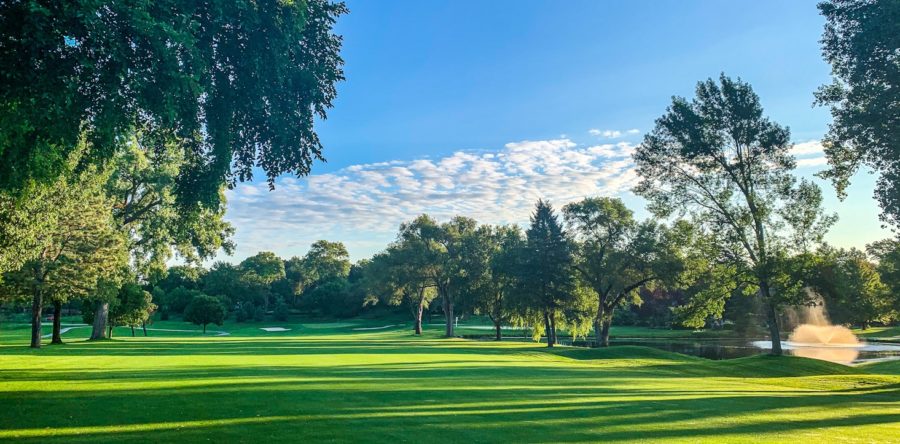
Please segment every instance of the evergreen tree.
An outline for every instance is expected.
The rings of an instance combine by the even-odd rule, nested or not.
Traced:
[[[575,280],[573,275],[574,263],[571,244],[551,205],[543,200],[539,200],[530,219],[530,226],[526,232],[526,244],[520,278],[524,295],[542,318],[544,331],[546,335],[548,347],[553,347],[557,340],[558,317],[567,304],[572,300],[575,289]]]
[[[7,273],[4,284],[10,292],[27,295],[32,299],[32,325],[31,348],[41,347],[41,335],[42,311],[45,303],[53,301],[55,310],[53,330],[53,343],[60,343],[60,321],[61,305],[69,299],[89,296],[105,281],[117,281],[127,263],[127,254],[122,237],[115,228],[110,211],[111,206],[102,185],[103,176],[87,171],[74,177],[60,179],[45,193],[43,205],[53,208],[53,216],[50,224],[32,232],[31,242],[36,246],[38,252],[36,256],[28,260],[16,271]],[[28,219],[40,219],[45,215],[38,213],[28,215]]]

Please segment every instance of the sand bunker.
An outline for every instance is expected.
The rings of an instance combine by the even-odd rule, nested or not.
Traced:
[[[259,329],[266,331],[267,332],[281,332],[288,331],[292,330],[290,328],[278,327],[263,327]]]

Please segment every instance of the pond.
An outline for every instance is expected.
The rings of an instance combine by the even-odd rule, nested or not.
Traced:
[[[771,342],[766,340],[726,339],[670,339],[666,340],[633,338],[617,338],[610,341],[611,345],[637,345],[657,348],[673,352],[697,356],[709,359],[730,359],[768,353],[771,348]],[[783,340],[782,345],[785,354],[819,359],[848,364],[893,359],[900,359],[900,344],[880,342],[864,342],[856,346],[825,346],[805,344],[795,344]]]
[[[771,342],[765,339],[746,339],[724,338],[701,339],[681,338],[662,339],[656,338],[635,338],[619,337],[610,339],[610,346],[625,345],[645,346],[714,360],[731,359],[769,353]],[[882,342],[861,342],[855,345],[827,345],[796,343],[781,341],[784,354],[824,360],[846,364],[853,364],[889,360],[900,360],[900,343]],[[586,340],[573,341],[562,337],[559,341],[560,345],[592,347],[594,341]],[[482,340],[493,340],[493,335],[462,335],[463,338]],[[529,341],[531,338],[516,336],[504,336],[504,340],[516,340]]]

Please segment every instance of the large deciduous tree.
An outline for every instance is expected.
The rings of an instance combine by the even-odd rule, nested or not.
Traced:
[[[900,239],[885,239],[873,243],[867,246],[866,251],[877,263],[877,268],[882,282],[889,286],[890,292],[893,296],[894,300],[894,307],[900,320]]]
[[[201,203],[179,210],[176,205],[176,180],[185,163],[184,154],[171,140],[153,134],[136,133],[122,150],[114,155],[106,187],[113,204],[111,210],[118,227],[125,236],[135,272],[144,280],[153,280],[165,270],[166,262],[176,254],[190,264],[212,257],[220,248],[229,254],[234,250],[230,238],[234,229],[223,219],[225,211],[224,197],[214,204]],[[92,332],[91,339],[103,339],[106,329],[103,320],[107,319],[110,300],[99,300],[96,305],[96,327]]]
[[[412,221],[401,225],[396,243],[399,250],[396,254],[408,262],[415,270],[406,270],[400,269],[402,281],[414,285],[401,290],[411,294],[416,294],[416,298],[423,301],[431,287],[441,300],[446,322],[445,333],[448,337],[453,335],[453,303],[449,295],[450,279],[449,254],[444,243],[445,238],[442,228],[434,219],[427,215],[421,215]]]
[[[874,321],[889,321],[893,312],[893,297],[878,271],[876,265],[869,261],[865,252],[857,249],[826,249],[817,257],[811,281],[813,287],[823,297],[830,320],[835,323],[844,324],[856,324],[865,329]]]
[[[516,226],[480,226],[472,243],[472,250],[467,256],[466,270],[471,284],[466,290],[466,304],[477,313],[486,315],[490,318],[495,330],[495,339],[499,341],[502,337],[502,325],[508,324],[514,314],[511,303],[518,288],[518,281],[521,271],[522,255],[525,249],[525,239],[521,230]]]
[[[408,306],[414,321],[414,332],[417,336],[422,334],[423,314],[437,295],[433,278],[435,265],[425,251],[420,249],[421,245],[415,239],[409,239],[405,241],[399,240],[390,245],[385,251],[374,256],[371,262],[366,267],[364,280],[369,292],[379,299],[396,306],[403,305]]]
[[[254,167],[262,168],[271,183],[282,173],[308,174],[313,160],[322,158],[322,146],[313,128],[316,117],[324,118],[336,94],[335,83],[343,79],[340,38],[331,31],[337,17],[347,11],[344,4],[321,0],[287,1],[216,0],[204,2],[169,0],[149,2],[99,2],[9,1],[0,4],[0,191],[20,192],[34,182],[50,184],[67,170],[67,160],[82,135],[88,136],[88,151],[81,163],[98,163],[110,159],[120,147],[121,136],[139,129],[174,139],[185,153],[186,165],[178,174],[177,187],[181,203],[216,202],[222,184],[251,178]]]
[[[241,262],[240,267],[242,271],[242,280],[257,291],[262,296],[263,300],[264,310],[268,311],[271,296],[270,285],[277,280],[284,278],[285,272],[284,261],[272,252],[260,252],[253,256],[247,258]]]
[[[778,275],[779,259],[818,242],[834,219],[822,215],[820,189],[810,182],[797,180],[791,173],[796,164],[789,152],[791,147],[789,130],[765,118],[758,98],[748,83],[728,78],[723,74],[718,82],[711,79],[698,84],[694,101],[675,96],[667,112],[657,120],[654,130],[647,134],[634,155],[641,181],[635,191],[649,200],[651,211],[664,218],[677,213],[690,213],[698,225],[717,235],[722,254],[735,259],[755,287],[767,304],[767,314],[773,354],[781,354],[781,345],[777,312],[792,292],[773,291],[773,284]]]
[[[152,297],[150,293],[144,290],[141,286],[134,282],[127,282],[121,286],[117,293],[117,297],[113,302],[108,315],[108,328],[107,334],[111,339],[113,328],[117,326],[123,326],[130,327],[132,336],[135,335],[134,327],[144,326],[151,316],[157,307],[152,301]]]
[[[576,260],[574,265],[583,279],[595,293],[597,309],[594,325],[595,338],[598,346],[609,346],[609,332],[614,310],[622,304],[639,298],[637,290],[658,280],[674,281],[681,271],[679,248],[672,240],[668,229],[653,222],[638,223],[632,213],[619,198],[587,198],[566,206],[562,209],[576,241]]]
[[[819,3],[819,8],[826,20],[824,33],[821,41],[824,59],[832,65],[833,82],[820,88],[816,95],[817,103],[830,106],[833,120],[825,141],[825,149],[831,168],[821,175],[833,181],[842,198],[852,176],[860,167],[868,167],[880,173],[874,194],[882,209],[881,219],[887,224],[900,229],[900,55],[900,2],[893,0],[830,0]]]

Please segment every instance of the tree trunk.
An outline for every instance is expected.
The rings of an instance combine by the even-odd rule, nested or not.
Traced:
[[[52,333],[52,337],[51,344],[62,344],[63,342],[61,339],[61,327],[62,307],[62,303],[59,301],[53,301],[54,309],[54,315]]]
[[[868,330],[869,324],[869,323],[865,321],[861,323],[861,329],[865,331],[866,330]]]
[[[494,321],[495,327],[495,340],[497,341],[501,341],[502,339],[501,327],[501,323],[498,321]]]
[[[554,345],[558,344],[558,340],[556,323],[555,316],[555,311],[551,311],[550,319],[550,323],[552,331],[552,336]]]
[[[41,320],[43,301],[43,293],[41,289],[36,289],[33,296],[32,313],[32,321],[31,344],[30,343],[31,348],[41,348],[41,341],[42,319]]]
[[[131,325],[131,329],[132,337],[135,337],[135,330],[133,325]]]
[[[143,333],[145,337],[149,335],[147,333],[146,322],[142,322],[142,327]]]
[[[554,342],[552,328],[549,315],[547,311],[544,312],[545,330],[545,334],[547,338],[547,344],[548,348],[552,348],[554,346]]]
[[[108,318],[109,304],[108,302],[101,302],[95,310],[94,320],[90,340],[95,340],[104,339],[107,337],[111,337],[111,333],[109,336],[106,335]]]
[[[112,339],[113,327],[112,323],[107,326],[107,330],[108,332],[107,337],[110,339]]]
[[[422,335],[422,320],[424,308],[424,298],[420,298],[417,308],[416,313],[414,330],[416,335]]]
[[[595,345],[598,347],[602,346],[602,326],[604,314],[604,304],[602,298],[601,300],[598,295],[598,310],[597,315],[594,321]]]
[[[602,321],[601,339],[600,346],[603,347],[609,347],[609,337],[611,322],[611,315]]]
[[[455,334],[454,329],[454,307],[452,301],[450,301],[448,297],[444,296],[444,306],[446,319],[445,336],[448,337],[454,337]]]
[[[760,289],[767,305],[767,317],[772,345],[771,354],[777,356],[783,355],[780,337],[780,332],[778,324],[777,314],[775,306],[771,299],[770,291],[768,283],[765,280],[759,283]]]

